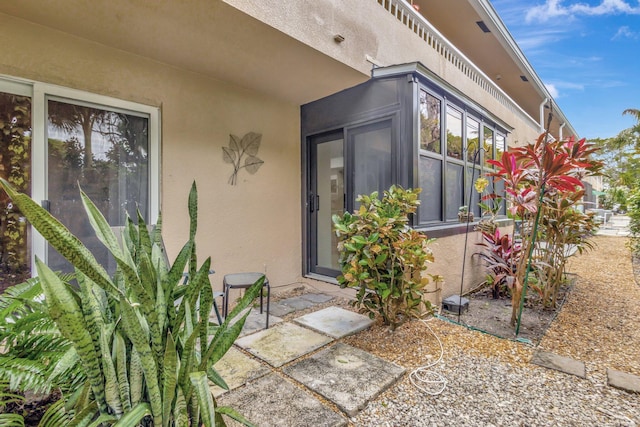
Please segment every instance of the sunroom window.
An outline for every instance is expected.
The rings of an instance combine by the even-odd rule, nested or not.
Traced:
[[[418,63],[374,69],[372,80],[301,106],[301,140],[304,163],[303,184],[304,274],[336,277],[339,273],[335,243],[332,237],[332,215],[358,208],[357,196],[375,191],[381,193],[393,183],[408,188],[421,187],[421,205],[412,219],[412,226],[423,228],[429,227],[446,229],[446,233],[463,232],[456,226],[459,207],[466,205],[479,217],[479,196],[472,184],[482,173],[493,169],[486,161],[497,156],[504,148],[507,132],[495,117],[454,88],[435,78]]]

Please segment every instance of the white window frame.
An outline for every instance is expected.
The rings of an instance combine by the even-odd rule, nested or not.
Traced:
[[[48,184],[47,161],[48,157],[46,105],[48,98],[61,98],[70,102],[88,103],[98,108],[113,109],[139,115],[143,115],[149,119],[149,207],[149,221],[155,221],[159,216],[161,205],[161,177],[160,173],[161,157],[161,133],[160,112],[159,108],[129,101],[60,86],[9,77],[0,75],[0,91],[31,97],[32,101],[31,182],[31,197],[37,202],[48,200],[47,188]],[[37,231],[32,229],[31,236],[31,267],[32,275],[36,276],[35,260],[36,256],[46,262],[47,244],[45,240]]]

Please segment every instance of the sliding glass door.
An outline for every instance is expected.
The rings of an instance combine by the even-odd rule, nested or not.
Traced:
[[[98,240],[85,214],[80,194],[80,187],[97,206],[112,227],[119,233],[124,225],[127,215],[137,221],[137,208],[147,223],[156,219],[149,218],[149,120],[148,116],[85,103],[73,102],[52,97],[47,100],[47,195],[47,206],[52,214],[68,227],[111,272],[115,272],[115,265],[104,245]],[[70,270],[67,262],[53,249],[49,247],[48,264],[55,270]]]

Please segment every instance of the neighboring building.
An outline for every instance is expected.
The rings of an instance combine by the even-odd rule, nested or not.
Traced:
[[[30,141],[31,163],[22,166],[32,195],[83,235],[88,226],[78,220],[76,181],[96,200],[115,228],[123,224],[122,207],[133,213],[136,203],[150,221],[162,210],[165,245],[173,258],[188,236],[187,196],[192,180],[198,183],[200,214],[198,239],[200,256],[212,255],[215,271],[214,286],[221,287],[222,275],[232,272],[266,270],[273,286],[312,280],[334,281],[337,263],[329,216],[353,206],[356,194],[387,188],[390,183],[423,187],[422,204],[414,224],[439,240],[433,245],[437,261],[430,271],[446,277],[445,295],[459,292],[464,244],[469,245],[465,288],[482,280],[483,272],[472,255],[478,232],[465,239],[465,227],[457,222],[457,209],[472,197],[472,207],[478,202],[471,180],[488,167],[484,158],[497,156],[508,145],[533,141],[544,128],[548,111],[555,113],[550,132],[558,139],[575,132],[487,0],[413,0],[420,13],[406,1],[392,0],[173,0],[62,0],[58,1],[22,0],[0,4],[0,103],[29,103],[32,125]],[[236,142],[230,142],[230,133],[254,143],[259,140],[251,132],[261,135],[261,145],[248,149],[233,178]],[[48,250],[44,242],[29,234],[29,254],[44,257]],[[98,252],[99,245],[87,240],[87,244]],[[475,157],[476,147],[486,148]]]

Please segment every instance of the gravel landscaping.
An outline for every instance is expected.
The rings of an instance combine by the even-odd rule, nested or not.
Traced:
[[[407,374],[394,386],[369,403],[366,409],[350,420],[352,426],[432,426],[459,425],[482,426],[640,426],[640,396],[607,386],[606,369],[610,368],[640,376],[640,288],[635,282],[629,253],[625,246],[625,237],[598,237],[594,238],[598,248],[591,253],[574,257],[568,270],[577,275],[577,280],[561,311],[537,347],[498,338],[437,319],[427,322],[442,343],[444,350],[443,360],[433,368],[447,379],[447,386],[441,394],[434,396],[423,393],[413,386]],[[437,360],[440,353],[438,341],[423,323],[414,321],[392,332],[378,322],[371,329],[341,340],[412,370]],[[528,363],[537,349],[551,352],[585,362],[587,369],[586,379],[539,367]]]

